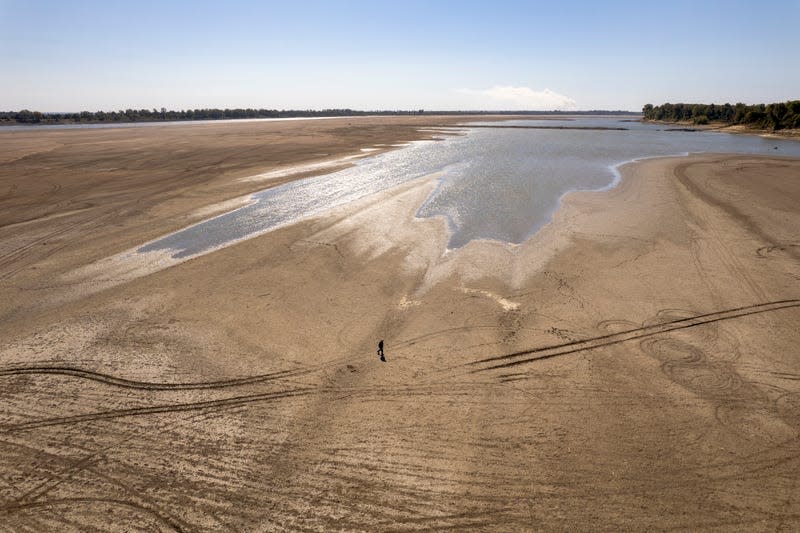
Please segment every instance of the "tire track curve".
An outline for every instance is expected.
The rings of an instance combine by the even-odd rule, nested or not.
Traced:
[[[4,432],[11,433],[44,427],[75,424],[76,423],[127,417],[201,410],[208,410],[245,405],[252,403],[274,401],[285,398],[307,396],[318,389],[312,388],[299,388],[279,392],[248,395],[206,401],[177,404],[168,404],[146,407],[123,409],[97,412],[70,416],[41,419],[15,424],[8,425],[1,427]]]
[[[38,249],[40,245],[56,238],[65,236],[74,231],[82,230],[85,232],[101,226],[114,215],[110,213],[101,213],[92,217],[72,223],[35,237],[30,241],[4,253],[0,261],[0,280],[8,279],[28,266],[24,261],[31,253]],[[62,244],[50,247],[44,257],[48,257],[64,247],[69,243]]]
[[[789,308],[800,307],[800,299],[789,299],[729,309],[632,329],[616,333],[598,336],[587,339],[515,352],[491,357],[467,363],[461,366],[476,366],[469,373],[475,373],[507,368],[530,363],[536,361],[580,352],[651,336],[656,334],[668,332],[736,318]]]
[[[184,390],[218,389],[267,382],[278,379],[301,376],[314,372],[310,369],[284,370],[272,373],[217,381],[176,383],[136,381],[94,371],[67,366],[36,365],[32,366],[8,368],[0,370],[0,376],[39,375],[58,375],[75,377],[117,387],[142,390],[165,390],[169,391]]]
[[[7,506],[0,509],[0,515],[9,515],[14,513],[23,512],[30,509],[37,509],[48,508],[58,506],[74,506],[77,504],[103,504],[128,508],[135,511],[141,512],[155,519],[156,521],[174,531],[182,532],[187,530],[174,520],[169,517],[163,515],[151,508],[131,501],[108,498],[87,498],[65,498]]]

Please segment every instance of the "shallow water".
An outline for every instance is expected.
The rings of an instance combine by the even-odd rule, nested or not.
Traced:
[[[575,190],[598,190],[612,186],[618,178],[615,166],[627,161],[648,157],[703,152],[767,154],[800,157],[800,142],[712,132],[665,131],[669,126],[628,122],[623,119],[604,117],[572,120],[522,120],[493,123],[499,125],[626,127],[627,131],[603,130],[469,128],[465,134],[440,141],[421,141],[401,149],[356,161],[356,166],[337,172],[296,181],[253,195],[254,202],[250,205],[179,231],[141,247],[138,252],[169,251],[175,259],[194,256],[242,239],[287,225],[363,197],[433,173],[441,173],[439,185],[418,211],[418,217],[445,216],[451,231],[449,248],[458,248],[475,239],[491,239],[511,243],[522,243],[549,221],[563,194]]]

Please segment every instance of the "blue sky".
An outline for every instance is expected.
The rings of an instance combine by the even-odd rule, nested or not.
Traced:
[[[0,110],[29,109],[56,111],[166,107],[171,109],[218,107],[401,109],[640,109],[646,102],[766,102],[800,98],[800,0],[767,1],[554,1],[353,1],[349,2],[141,1],[0,1]]]

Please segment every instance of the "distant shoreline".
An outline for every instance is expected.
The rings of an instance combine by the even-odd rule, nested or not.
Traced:
[[[220,122],[241,121],[299,120],[308,119],[390,116],[404,117],[417,116],[526,116],[558,117],[575,116],[621,116],[640,117],[642,113],[619,110],[615,111],[601,110],[579,111],[512,111],[508,110],[494,111],[361,111],[348,109],[315,111],[291,110],[284,111],[247,109],[212,109],[177,111],[130,110],[123,111],[105,112],[51,113],[24,110],[16,112],[0,112],[0,127],[87,126],[137,124],[216,123]]]

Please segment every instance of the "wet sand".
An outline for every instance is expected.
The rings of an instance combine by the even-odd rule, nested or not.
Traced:
[[[3,164],[0,183],[29,195],[4,197],[0,235],[0,396],[0,521],[10,530],[148,529],[153,530],[343,530],[702,529],[795,530],[800,524],[797,480],[800,473],[800,179],[800,160],[720,155],[650,160],[624,166],[622,184],[612,191],[571,193],[550,224],[522,246],[479,241],[443,255],[447,237],[443,221],[412,216],[434,184],[432,176],[153,274],[96,292],[59,281],[77,268],[187,223],[191,210],[244,194],[242,176],[271,169],[254,155],[247,169],[240,156],[267,148],[280,154],[280,142],[239,147],[233,134],[228,139],[229,159],[206,155],[218,142],[200,132],[188,145],[203,161],[184,175],[168,141],[109,139],[94,155],[65,160],[64,153],[87,153],[56,138],[51,157],[34,145],[19,148],[16,166]],[[104,181],[98,169],[80,194],[63,192],[88,165],[119,165],[117,149],[129,153],[129,177]],[[374,126],[347,150],[413,138],[415,128]],[[173,165],[168,182],[148,177],[161,163]],[[33,181],[34,170],[57,165],[49,181]],[[291,142],[322,136],[298,125]],[[384,338],[387,362],[380,363],[374,349]],[[335,127],[324,142],[340,143]],[[280,164],[308,161],[287,155]],[[238,167],[215,173],[226,161]]]

